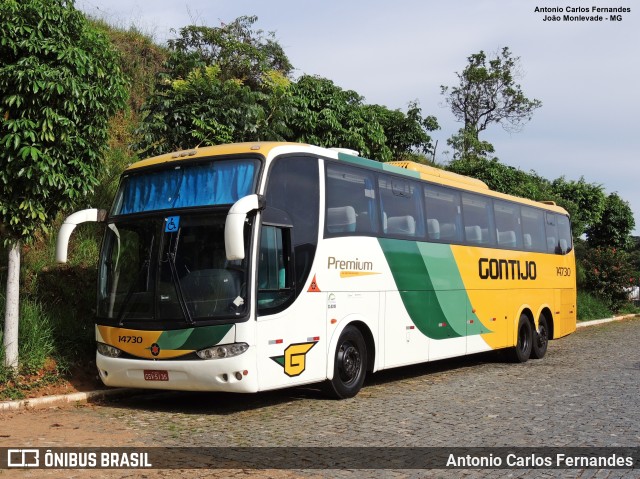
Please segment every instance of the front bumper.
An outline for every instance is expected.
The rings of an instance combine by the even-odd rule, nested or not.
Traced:
[[[156,360],[113,358],[96,353],[96,362],[101,380],[108,386],[153,389],[193,391],[220,391],[249,393],[258,391],[258,386],[255,355],[255,347],[250,347],[246,352],[237,357],[207,360]],[[168,380],[146,380],[144,371],[167,371]]]

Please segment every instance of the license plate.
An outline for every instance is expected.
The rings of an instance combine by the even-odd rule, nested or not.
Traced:
[[[169,379],[168,370],[144,370],[144,380],[149,381],[168,381]]]

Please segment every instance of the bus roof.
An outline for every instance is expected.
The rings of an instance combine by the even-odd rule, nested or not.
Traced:
[[[309,145],[299,143],[277,142],[245,142],[203,147],[197,147],[192,149],[173,152],[164,154],[139,161],[129,166],[125,171],[168,163],[175,162],[182,160],[187,160],[217,156],[247,153],[259,153],[265,156],[268,156],[269,151],[277,147],[286,145],[293,146],[308,147]]]
[[[140,168],[188,160],[247,153],[259,153],[267,158],[273,149],[284,146],[293,147],[299,147],[302,151],[307,150],[346,162],[372,169],[398,174],[464,190],[489,195],[496,198],[508,200],[566,214],[566,210],[558,206],[553,201],[536,201],[491,190],[483,181],[419,163],[408,161],[393,161],[385,163],[346,153],[337,149],[328,149],[301,143],[287,142],[246,142],[194,148],[189,150],[178,151],[157,156],[136,162],[127,168],[126,172]]]

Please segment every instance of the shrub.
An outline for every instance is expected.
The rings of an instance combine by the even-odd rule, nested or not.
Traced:
[[[628,253],[621,249],[609,247],[598,247],[590,249],[588,254],[583,258],[584,276],[585,287],[603,301],[610,310],[617,311],[628,302],[628,287],[633,281],[633,271]]]
[[[578,291],[577,302],[578,320],[589,320],[607,318],[613,315],[612,311],[608,309],[607,305],[603,301],[591,294],[585,291]]]

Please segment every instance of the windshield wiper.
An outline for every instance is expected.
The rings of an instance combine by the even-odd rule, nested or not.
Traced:
[[[188,308],[178,274],[175,262],[175,252],[168,253],[168,257],[172,280],[177,294],[179,304],[183,314],[188,324],[194,325],[195,323]],[[178,243],[176,240],[176,250]]]

